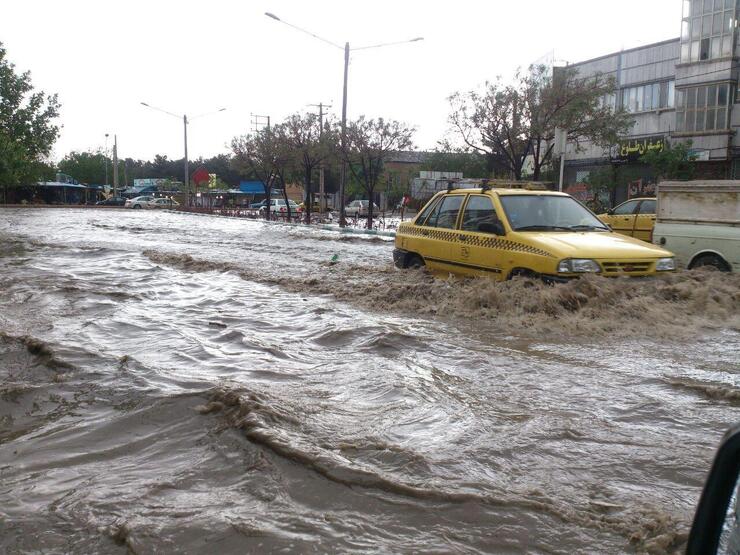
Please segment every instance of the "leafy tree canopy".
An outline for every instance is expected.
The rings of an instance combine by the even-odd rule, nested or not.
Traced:
[[[640,157],[640,161],[652,167],[655,176],[660,180],[668,179],[685,180],[689,180],[693,178],[695,171],[695,165],[696,155],[691,152],[692,141],[685,142],[667,143],[665,148],[661,151],[649,151]]]
[[[612,108],[605,99],[614,92],[616,85],[613,78],[598,74],[584,78],[579,76],[575,68],[555,68],[552,73],[544,66],[532,66],[527,73],[518,73],[511,85],[500,80],[487,84],[482,92],[455,93],[449,99],[451,109],[449,120],[453,134],[464,149],[484,154],[495,164],[503,166],[517,179],[521,179],[523,167],[528,156],[532,158],[533,180],[539,180],[543,168],[551,163],[556,129],[565,129],[569,141],[578,148],[582,141],[587,140],[601,146],[610,146],[632,126],[632,119],[624,110]]]
[[[56,95],[47,95],[41,91],[34,91],[29,71],[18,74],[14,65],[8,61],[5,48],[0,42],[0,182],[6,191],[9,186],[31,183],[43,176],[44,170],[44,160],[49,154],[59,134],[59,128],[54,122],[58,116],[60,106]]]

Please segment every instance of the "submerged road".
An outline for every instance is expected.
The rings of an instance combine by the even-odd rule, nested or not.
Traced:
[[[0,209],[0,550],[4,553],[296,552],[571,553],[674,552],[681,549],[713,452],[724,430],[740,418],[740,276],[706,272],[682,273],[652,280],[590,278],[555,288],[523,279],[505,283],[436,280],[422,272],[393,269],[390,240],[232,219],[150,211]]]

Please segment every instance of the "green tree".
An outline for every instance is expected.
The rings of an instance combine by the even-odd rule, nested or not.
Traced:
[[[59,171],[71,176],[82,183],[91,184],[104,184],[106,177],[106,162],[108,165],[108,174],[109,182],[112,182],[112,165],[103,152],[82,152],[72,151],[65,156],[57,165]],[[122,176],[123,164],[119,164],[119,172]]]
[[[271,128],[266,128],[256,133],[233,138],[231,145],[234,155],[232,165],[237,168],[241,168],[243,174],[254,175],[264,186],[267,202],[265,208],[265,216],[269,221],[271,205],[269,201],[272,197],[272,189],[279,184],[284,184],[284,169],[289,160],[290,154],[281,125]],[[291,219],[290,206],[285,196],[288,218]],[[284,196],[286,194],[285,189],[283,185]]]
[[[552,161],[555,132],[557,128],[566,130],[569,142],[577,146],[585,139],[601,146],[611,146],[632,126],[632,119],[624,110],[612,108],[603,100],[614,92],[616,85],[613,77],[600,74],[584,78],[580,78],[575,68],[556,68],[552,75],[545,66],[532,66],[527,73],[518,73],[513,84],[506,84],[500,79],[493,83],[487,83],[484,92],[455,93],[449,99],[451,110],[449,121],[454,134],[462,143],[462,148],[482,154],[494,164],[502,165],[519,181],[527,157],[531,156],[533,167],[532,179],[539,180],[542,172]]]
[[[322,130],[318,115],[309,113],[304,115],[296,114],[289,117],[275,129],[278,140],[284,147],[286,151],[292,154],[292,163],[297,170],[301,171],[305,189],[306,223],[310,223],[314,203],[312,189],[313,178],[321,165],[331,160],[337,154],[338,136],[336,128],[328,118],[324,118],[324,126]]]
[[[493,169],[486,156],[477,151],[467,152],[465,150],[450,148],[429,153],[427,158],[423,165],[423,169],[430,171],[462,172],[464,177],[475,178],[482,178],[491,177]]]
[[[640,157],[640,161],[650,166],[658,180],[670,179],[677,180],[689,180],[693,178],[695,171],[695,164],[696,156],[691,151],[692,141],[685,142],[677,142],[673,144],[667,143],[665,147],[662,151],[649,151]]]
[[[60,107],[56,95],[47,95],[41,91],[35,92],[31,80],[30,72],[16,73],[15,65],[7,61],[5,48],[0,42],[0,182],[3,186],[4,202],[7,202],[8,188],[37,181],[44,173],[44,162],[59,134],[59,127],[53,123],[58,116]]]
[[[367,220],[367,229],[372,228],[373,214],[373,200],[375,188],[382,173],[384,162],[391,153],[408,149],[412,146],[412,138],[414,130],[397,121],[386,121],[382,118],[366,120],[364,116],[360,116],[357,120],[352,121],[347,125],[344,157],[353,175],[362,186],[369,200]]]

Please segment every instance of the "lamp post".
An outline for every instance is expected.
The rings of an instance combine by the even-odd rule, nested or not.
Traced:
[[[350,48],[349,42],[345,42],[344,47],[281,19],[273,13],[265,12],[266,16],[330,45],[344,51],[344,64],[343,89],[341,131],[341,148],[344,153],[346,142],[346,129],[348,74],[349,57],[350,51],[355,51],[409,43],[424,40],[423,37],[417,37],[412,39],[378,44],[354,48]],[[340,207],[339,222],[342,227],[346,226],[345,213],[345,192],[347,172],[346,163],[343,161],[340,174]]]
[[[186,189],[186,205],[189,207],[191,203],[189,180],[188,145],[187,138],[187,127],[189,122],[200,117],[225,111],[227,108],[221,108],[211,112],[203,113],[193,117],[189,120],[186,114],[182,115],[184,130],[184,179],[183,183]],[[161,112],[179,119],[180,116],[171,112],[150,105],[144,102],[140,102],[140,104],[151,109]]]

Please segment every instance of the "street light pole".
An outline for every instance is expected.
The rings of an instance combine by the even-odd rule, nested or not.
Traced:
[[[349,42],[346,42],[344,49],[344,66],[343,89],[342,111],[341,132],[342,164],[340,175],[340,186],[339,199],[340,203],[339,220],[340,227],[346,226],[345,209],[345,196],[347,169],[347,165],[345,160],[346,146],[346,125],[347,103],[348,75],[349,56],[350,48]]]
[[[348,72],[349,58],[350,50],[362,50],[409,43],[424,40],[423,37],[418,37],[408,40],[377,44],[351,49],[349,42],[345,42],[344,49],[344,65],[343,88],[341,133],[341,147],[344,155],[346,144],[346,124],[347,102]],[[339,223],[342,228],[346,225],[345,212],[345,195],[347,172],[346,162],[343,161],[340,173],[340,208]],[[265,12],[266,16],[275,20],[337,48],[342,49],[339,45],[304,29],[282,20],[277,16],[269,12]]]

